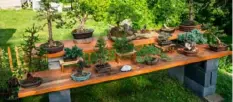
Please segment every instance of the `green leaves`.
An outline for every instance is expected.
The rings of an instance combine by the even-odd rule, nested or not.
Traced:
[[[82,57],[83,56],[83,52],[82,49],[78,48],[77,46],[73,46],[72,49],[68,48],[63,49],[65,50],[65,54],[64,58],[67,59],[74,59],[78,57]]]
[[[108,52],[106,48],[106,44],[104,38],[103,37],[99,37],[99,39],[97,41],[96,47],[98,48],[97,52],[96,52],[99,64],[103,65],[104,64],[105,64],[108,58]]]
[[[132,52],[134,49],[134,45],[132,43],[128,42],[127,38],[125,37],[124,37],[120,39],[116,39],[114,44],[113,45],[114,49],[115,47],[116,52],[123,54],[126,53]]]

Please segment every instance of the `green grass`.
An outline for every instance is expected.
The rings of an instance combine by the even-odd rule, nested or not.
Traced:
[[[147,74],[110,82],[73,89],[71,89],[71,93],[72,101],[75,102],[79,101],[80,102],[199,102],[203,100],[195,95],[189,90],[185,88],[176,80],[171,78],[167,75],[167,71],[161,71]],[[19,45],[22,43],[23,35],[25,28],[30,27],[34,23],[41,25],[45,22],[42,21],[38,21],[34,18],[36,14],[34,11],[28,10],[21,10],[17,11],[11,10],[0,10],[0,47],[3,47]],[[225,99],[226,102],[230,102],[232,98],[232,90],[231,86],[232,78],[227,74],[225,69],[231,69],[232,64],[228,62],[226,65],[222,59],[219,66],[221,69],[218,74],[217,89],[217,93],[221,94]],[[95,29],[94,36],[106,35],[106,29],[108,29],[108,25],[102,22],[98,23],[93,21],[88,21],[87,28],[91,28]],[[73,38],[70,33],[73,29],[58,29],[54,27],[53,32],[55,40],[68,40]],[[44,95],[27,97],[22,99],[22,102],[48,102],[48,95],[46,94]],[[47,41],[47,28],[45,27],[43,31],[39,32],[41,40],[40,42],[44,42]],[[224,38],[224,42],[231,43],[230,38]]]

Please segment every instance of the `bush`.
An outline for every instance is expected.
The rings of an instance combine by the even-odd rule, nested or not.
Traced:
[[[134,49],[134,45],[132,43],[128,42],[127,38],[125,37],[121,38],[123,39],[116,39],[114,44],[113,45],[113,46],[115,49],[117,53],[121,53],[122,54],[132,52]]]

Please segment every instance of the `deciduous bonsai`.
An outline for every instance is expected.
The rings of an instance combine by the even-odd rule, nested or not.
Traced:
[[[64,49],[65,51],[64,61],[70,61],[77,60],[78,57],[82,57],[83,56],[83,52],[82,49],[78,48],[76,45],[74,46],[70,49],[71,48],[66,48]]]
[[[83,70],[85,66],[85,61],[84,63],[83,59],[80,59],[77,63],[77,68],[76,72],[71,75],[71,78],[76,81],[82,81],[86,80],[90,78],[91,74],[92,73],[88,72],[83,71]]]
[[[62,51],[64,47],[64,44],[62,42],[56,41],[53,40],[52,23],[53,21],[57,20],[61,20],[61,16],[55,9],[51,7],[51,4],[50,3],[54,0],[41,0],[41,8],[38,12],[37,18],[40,20],[45,20],[47,21],[48,31],[49,39],[48,37],[48,42],[41,45],[40,47],[44,48],[48,53],[54,53]]]
[[[217,27],[211,26],[213,27],[210,27],[205,33],[207,34],[205,34],[208,40],[208,45],[209,43],[210,50],[217,51],[223,51],[227,50],[227,45],[222,42],[219,38],[220,37],[226,36],[226,33],[225,35],[223,30],[219,30],[219,28]]]
[[[111,71],[111,67],[109,63],[107,63],[108,55],[108,50],[106,48],[106,44],[104,38],[100,37],[97,42],[96,47],[98,48],[96,53],[97,55],[98,61],[96,62],[98,62],[95,66],[95,70],[99,73],[105,73]]]
[[[73,9],[67,13],[67,15],[68,19],[64,20],[66,21],[66,25],[72,26],[78,22],[79,24],[72,32],[74,39],[84,39],[91,38],[93,34],[94,30],[93,29],[89,29],[85,28],[85,25],[88,19],[91,18],[97,21],[103,20],[106,15],[106,11],[109,5],[110,0],[74,0],[73,4],[72,2],[72,7]]]
[[[189,19],[182,22],[182,24],[180,26],[180,30],[183,31],[189,32],[190,31],[194,29],[201,29],[201,25],[197,25],[199,24],[194,20],[195,17],[193,4],[193,0],[188,0],[189,4]]]

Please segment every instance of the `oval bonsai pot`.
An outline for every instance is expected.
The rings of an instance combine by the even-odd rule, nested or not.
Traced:
[[[52,54],[52,53],[56,53],[62,51],[63,51],[64,45],[62,42],[58,41],[53,41],[55,42],[57,46],[52,47],[48,47],[48,43],[42,44],[39,46],[42,47],[45,51],[46,49],[47,53]]]
[[[179,30],[186,32],[189,32],[193,30],[194,29],[201,29],[201,27],[202,25],[197,23],[196,21],[192,20],[186,20],[183,22],[182,23],[179,27]]]
[[[43,80],[41,79],[43,78],[37,77],[33,77],[33,81],[32,82],[27,80],[27,79],[20,81],[19,82],[20,86],[24,88],[35,87],[40,86],[41,85]]]
[[[222,51],[226,51],[227,49],[227,45],[223,44],[225,45],[219,46],[221,45],[209,45],[209,49],[216,52]]]
[[[158,63],[159,61],[159,59],[158,58],[154,58],[150,61],[145,61],[145,64],[148,65],[154,65]]]
[[[160,32],[173,33],[175,32],[175,28],[173,27],[169,28],[171,29],[163,28],[162,29],[161,27]]]
[[[85,76],[76,76],[77,73],[73,73],[71,76],[72,80],[80,82],[80,81],[84,81],[89,79],[91,75],[91,72],[87,72],[83,71],[82,74]]]
[[[198,49],[195,51],[190,51],[183,49],[183,51],[184,55],[189,56],[194,56],[198,54]]]
[[[93,35],[94,30],[92,29],[87,29],[83,32],[77,32],[77,29],[76,29],[72,31],[73,38],[76,39],[82,39],[91,38]]]

